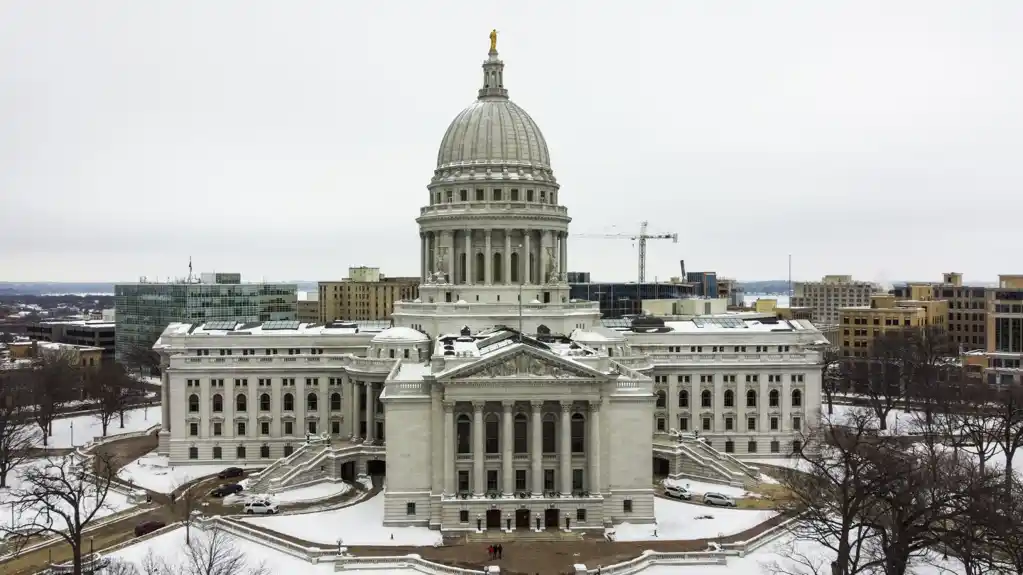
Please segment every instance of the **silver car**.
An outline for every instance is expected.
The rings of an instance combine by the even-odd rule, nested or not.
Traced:
[[[734,499],[725,495],[711,492],[704,494],[703,498],[706,505],[730,507],[737,507],[737,504]]]

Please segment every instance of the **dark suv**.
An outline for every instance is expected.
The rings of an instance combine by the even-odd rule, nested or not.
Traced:
[[[242,468],[236,467],[229,467],[220,472],[217,477],[220,479],[227,479],[237,477],[241,477],[245,474]]]
[[[146,521],[138,524],[134,529],[134,536],[139,537],[151,533],[166,526],[165,522],[157,521]]]
[[[242,492],[243,490],[242,486],[238,484],[225,484],[213,489],[210,494],[212,497],[219,498],[225,497],[225,496]]]

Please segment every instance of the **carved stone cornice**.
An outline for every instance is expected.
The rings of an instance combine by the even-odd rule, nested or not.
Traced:
[[[473,413],[482,413],[485,406],[485,401],[472,401]]]
[[[443,409],[445,413],[453,413],[455,405],[455,401],[445,400],[442,403]]]
[[[510,413],[512,409],[515,405],[515,400],[502,400],[501,404],[503,409],[506,413]]]
[[[560,404],[560,408],[561,412],[565,414],[570,413],[573,409],[573,401],[562,401]]]
[[[596,413],[600,411],[600,403],[598,402],[591,401],[588,405],[588,411],[591,413]]]
[[[532,411],[537,412],[539,412],[542,408],[544,404],[544,401],[540,400],[541,401],[535,400],[531,400],[530,405],[532,409]]]

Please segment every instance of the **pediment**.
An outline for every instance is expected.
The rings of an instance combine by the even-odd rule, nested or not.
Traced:
[[[492,358],[485,358],[475,363],[457,368],[439,379],[451,381],[470,379],[576,379],[596,380],[605,376],[599,372],[564,359],[552,354],[521,348]]]

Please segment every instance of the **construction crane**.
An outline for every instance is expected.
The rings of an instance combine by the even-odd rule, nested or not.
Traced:
[[[647,240],[656,239],[671,239],[674,243],[678,243],[678,233],[650,234],[647,231],[649,221],[643,221],[640,226],[640,230],[638,234],[619,233],[605,234],[572,234],[572,236],[586,238],[623,239],[638,241],[638,282],[643,284],[645,280],[646,262]]]

